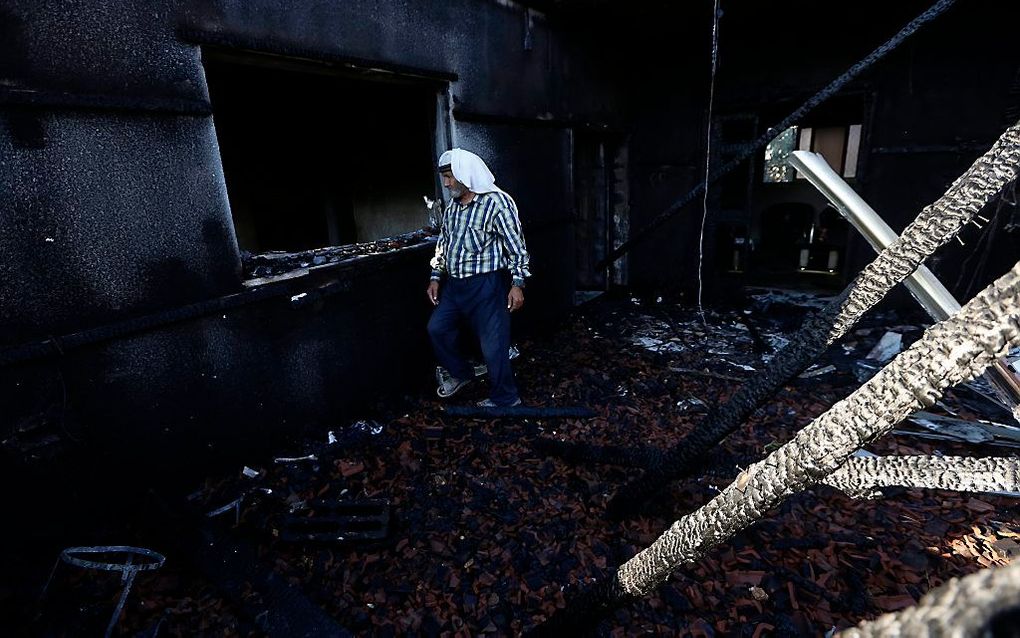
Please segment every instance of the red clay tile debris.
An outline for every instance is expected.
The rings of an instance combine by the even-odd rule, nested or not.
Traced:
[[[884,331],[853,335],[853,354],[837,345],[821,364],[835,369],[791,383],[714,452],[712,469],[707,475],[670,486],[668,501],[650,507],[645,515],[622,523],[607,521],[604,508],[614,489],[637,473],[624,465],[574,463],[543,455],[532,445],[538,437],[609,445],[666,446],[698,422],[701,413],[688,409],[692,397],[710,406],[734,390],[733,380],[675,370],[703,370],[743,378],[762,366],[743,324],[764,319],[736,312],[711,315],[706,328],[677,306],[603,297],[579,310],[557,333],[522,343],[516,367],[527,404],[537,406],[589,406],[595,418],[469,421],[446,416],[426,390],[396,414],[374,414],[386,433],[352,445],[279,450],[283,456],[317,453],[318,462],[286,465],[248,463],[266,471],[261,479],[231,478],[208,482],[200,498],[212,506],[246,482],[273,490],[275,497],[245,499],[239,523],[229,533],[256,546],[260,558],[356,635],[445,636],[513,635],[536,625],[565,604],[564,586],[599,578],[644,547],[682,513],[703,504],[747,466],[855,388],[854,361],[868,352]],[[949,578],[1004,563],[1020,549],[1020,507],[1012,497],[892,488],[878,500],[853,500],[832,489],[818,487],[793,498],[688,569],[681,569],[655,595],[614,613],[599,629],[602,636],[817,636],[907,606]],[[244,634],[244,625],[205,583],[169,562],[163,572],[137,584],[139,604],[126,616],[123,626],[140,630],[166,614],[161,635]],[[272,533],[282,516],[312,499],[358,499],[390,498],[393,518],[388,539],[357,545],[284,543]],[[1004,454],[1001,449],[960,442],[889,436],[868,447],[877,454]],[[946,400],[961,418],[978,417],[950,394]]]

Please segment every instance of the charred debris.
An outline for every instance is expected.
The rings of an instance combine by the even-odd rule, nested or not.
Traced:
[[[1018,360],[1020,99],[1015,7],[939,0],[783,3],[460,0],[412,3],[169,2],[157,6],[113,0],[69,12],[50,3],[15,3],[0,9],[0,470],[9,495],[0,596],[0,625],[17,635],[268,636],[682,635],[691,637],[922,634],[1015,635],[1020,596]],[[442,193],[434,159],[455,145],[482,153],[518,205],[534,268],[526,310],[514,317],[514,364],[526,405],[494,411],[435,399],[423,292]]]
[[[187,493],[144,496],[143,516],[120,521],[118,537],[163,548],[169,560],[160,570],[139,574],[117,631],[125,634],[358,635],[504,635],[534,630],[567,606],[571,589],[633,556],[669,524],[678,509],[697,509],[738,473],[790,439],[801,427],[854,390],[894,354],[918,340],[927,324],[921,313],[889,310],[869,315],[844,339],[787,384],[738,431],[707,453],[701,473],[670,485],[636,517],[613,523],[606,514],[614,492],[739,387],[761,373],[808,313],[826,304],[825,295],[764,288],[751,290],[745,307],[698,313],[666,295],[607,294],[578,307],[555,332],[522,340],[516,370],[530,393],[533,414],[462,417],[443,407],[428,388],[381,407],[371,415],[278,447],[274,454],[251,458],[234,473],[213,474]],[[1020,550],[1017,493],[985,487],[969,492],[881,486],[867,500],[821,485],[791,499],[690,568],[682,569],[648,597],[615,611],[595,633],[657,632],[697,635],[814,635],[913,605],[926,591],[955,576],[1008,563]],[[1020,430],[986,387],[962,384],[867,448],[869,456],[992,457],[1015,454]],[[43,600],[37,626],[56,628],[75,619],[106,621],[116,586],[62,566]],[[565,406],[588,406],[591,416],[557,414]]]

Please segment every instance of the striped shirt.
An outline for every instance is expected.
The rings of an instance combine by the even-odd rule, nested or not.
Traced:
[[[465,206],[458,199],[454,199],[447,205],[440,223],[440,233],[432,263],[432,279],[439,279],[444,273],[456,278],[462,278],[508,268],[516,285],[523,286],[525,277],[530,276],[528,268],[529,259],[515,203],[509,195],[501,192],[491,192],[477,195]]]

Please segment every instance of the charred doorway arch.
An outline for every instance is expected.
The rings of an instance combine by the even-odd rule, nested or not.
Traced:
[[[377,75],[340,65],[203,46],[203,57],[230,205],[240,249],[253,253],[275,250],[294,251],[373,240],[421,228],[429,222],[421,196],[436,196],[435,158],[437,98],[444,94],[446,83],[391,74]]]

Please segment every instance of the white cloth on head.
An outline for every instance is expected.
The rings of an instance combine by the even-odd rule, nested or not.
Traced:
[[[443,153],[439,161],[439,167],[449,165],[455,178],[465,186],[468,190],[477,194],[482,194],[490,192],[504,192],[496,186],[494,176],[480,157],[474,153],[458,148],[456,148]]]

